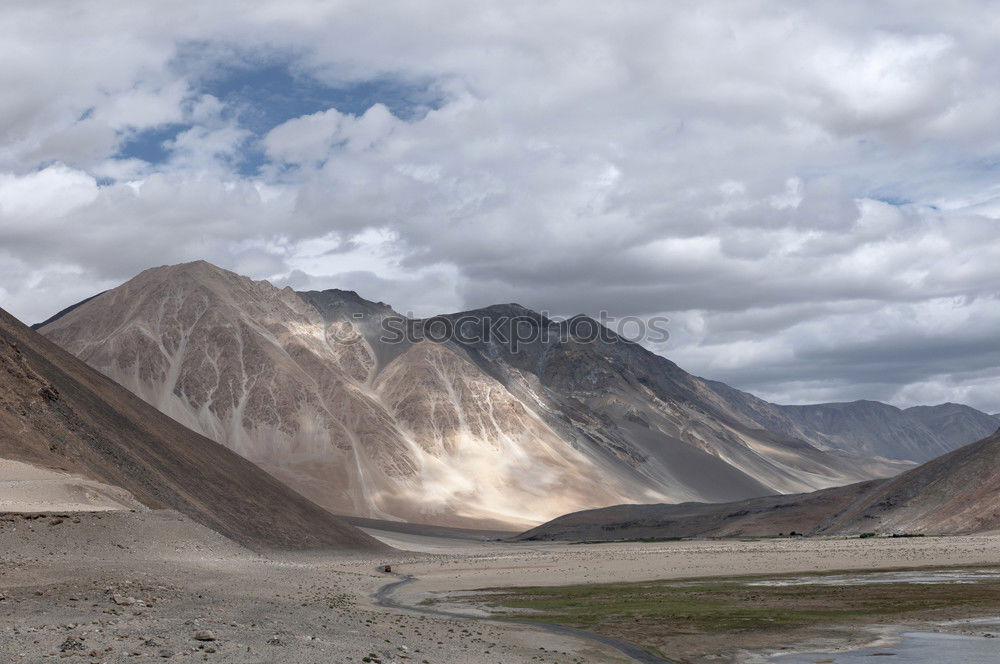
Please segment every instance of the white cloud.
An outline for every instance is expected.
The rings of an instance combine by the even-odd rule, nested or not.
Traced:
[[[183,117],[183,104],[190,91],[185,81],[175,81],[158,89],[134,88],[112,96],[95,111],[94,115],[97,119],[106,123],[113,129],[139,129],[158,126],[163,124],[180,122]]]
[[[0,55],[6,62],[0,106],[0,304],[32,321],[150,265],[200,258],[306,287],[356,287],[367,296],[424,313],[511,300],[565,314],[610,309],[619,314],[669,313],[676,326],[673,342],[660,348],[683,366],[786,400],[864,396],[898,399],[957,394],[988,408],[986,367],[1000,361],[986,341],[963,332],[1000,318],[997,164],[1000,142],[994,127],[1000,108],[1000,52],[991,10],[973,1],[942,8],[905,2],[804,4],[791,2],[567,3],[317,3],[293,0],[248,4],[176,2],[152,12],[127,2],[100,3],[70,15],[44,3],[9,3],[0,8]],[[426,87],[440,103],[408,120],[393,115],[389,99],[354,115],[336,106],[283,121],[256,146],[238,111],[197,88],[198,81],[236,57],[243,68],[276,55],[291,59],[295,72],[335,84],[395,80]],[[169,144],[170,159],[155,165],[117,155],[122,140],[141,129],[174,122],[192,124]],[[204,57],[183,74],[172,63],[183,44],[202,44]],[[267,159],[258,176],[241,174],[240,159],[254,147]],[[71,275],[74,289],[37,291],[39,283]],[[920,366],[927,353],[945,358],[955,368]]]
[[[335,109],[328,110],[292,119],[271,130],[262,142],[268,154],[272,159],[291,164],[311,164],[324,161],[331,150],[346,116]]]
[[[71,211],[94,201],[98,195],[98,188],[95,179],[88,174],[60,165],[54,165],[39,171],[22,176],[0,173],[0,222],[11,228],[18,226],[30,226],[32,220],[47,220],[65,215]]]

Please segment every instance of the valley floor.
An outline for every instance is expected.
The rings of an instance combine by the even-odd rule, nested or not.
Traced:
[[[1000,565],[1000,536],[907,539],[829,540],[802,539],[618,544],[521,544],[368,530],[403,551],[384,557],[320,555],[259,557],[171,512],[129,512],[125,511],[26,518],[22,515],[0,515],[0,662],[33,662],[70,656],[80,662],[132,662],[146,658],[178,661],[315,663],[412,662],[435,664],[554,662],[569,664],[627,661],[618,651],[586,639],[550,633],[531,626],[412,612],[378,605],[372,597],[383,585],[400,580],[378,571],[379,564],[392,564],[396,573],[416,578],[395,590],[391,599],[400,604],[449,611],[471,611],[466,592],[484,588],[602,583],[740,575],[923,567]]]

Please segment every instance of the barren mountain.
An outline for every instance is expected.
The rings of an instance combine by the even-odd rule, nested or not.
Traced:
[[[729,492],[720,491],[720,483],[739,482],[724,466],[736,468],[759,483],[784,493],[897,472],[903,466],[869,459],[871,475],[856,471],[858,459],[845,455],[823,453],[801,440],[768,431],[707,389],[705,382],[639,345],[620,339],[591,319],[581,316],[558,323],[517,305],[501,305],[445,317],[472,330],[501,329],[494,322],[508,320],[506,334],[457,334],[458,344],[483,371],[498,378],[512,393],[541,404],[543,412],[560,414],[551,424],[579,446],[596,440],[602,450],[614,450],[625,458],[642,460],[635,468],[642,478],[694,489],[671,497],[680,501],[700,495],[723,501],[738,492],[748,493],[753,488],[732,483]],[[503,338],[531,337],[515,349]],[[542,330],[528,335],[517,326]]]
[[[918,406],[905,409],[904,414],[921,422],[949,447],[949,451],[982,439],[996,432],[1000,427],[1000,422],[994,417],[963,404],[945,403],[935,406]]]
[[[733,500],[779,492],[799,492],[897,473],[907,465],[824,452],[794,437],[770,432],[698,379],[661,357],[624,340],[588,341],[573,331],[589,318],[557,323],[512,304],[423,321],[405,321],[389,307],[341,290],[295,293],[199,262],[153,269],[58,316],[40,328],[44,334],[170,416],[252,460],[325,507],[340,513],[450,525],[506,528],[533,524],[576,509],[627,502]],[[533,326],[550,334],[536,335],[515,352],[501,337],[473,334],[441,342],[433,331],[447,320],[480,331],[510,324]],[[390,333],[401,320],[408,329],[395,340]]]
[[[394,312],[339,290],[301,295],[233,274],[203,262],[151,270],[79,307],[42,329],[44,333],[164,412],[256,462],[319,503],[338,512],[377,517],[488,525],[539,521],[592,501],[605,504],[655,496],[603,475],[587,452],[568,447],[538,416],[460,354],[434,342],[378,345],[379,319]]]
[[[766,536],[797,534],[966,534],[1000,529],[1000,433],[987,438],[937,458],[892,479],[871,481],[804,494],[775,496],[718,504],[695,503],[681,504],[622,505],[565,515],[522,534],[520,540],[605,540],[680,537]]]
[[[769,430],[806,441],[821,449],[843,451],[855,454],[922,462],[981,439],[997,431],[1000,425],[996,418],[967,406],[948,403],[935,406],[922,406],[905,409],[874,401],[862,401],[794,406],[773,404],[719,382],[705,381],[707,385],[729,403],[736,410]]]
[[[823,532],[838,532],[857,533],[870,531],[912,533],[962,533],[1000,530],[1000,433],[989,437],[932,460],[881,485],[878,490],[861,498],[822,527]]]
[[[105,505],[135,507],[137,501],[150,509],[172,508],[236,541],[254,549],[290,548],[295,549],[320,548],[379,550],[383,545],[312,503],[237,454],[175,422],[0,309],[0,456],[10,483],[3,494],[10,505],[27,499],[18,483],[37,488],[40,482],[56,483],[61,508],[98,509]]]
[[[567,514],[520,534],[516,539],[528,541],[600,541],[702,537],[774,536],[796,534],[816,534],[821,525],[882,485],[886,480],[870,481],[803,494],[769,496],[725,503],[637,504],[621,505]]]

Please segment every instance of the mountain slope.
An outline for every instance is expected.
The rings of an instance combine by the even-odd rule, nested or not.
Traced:
[[[1000,530],[1000,433],[978,441],[930,461],[881,485],[879,489],[854,504],[823,527],[823,532],[841,532],[854,533],[870,531],[916,533],[964,533]]]
[[[816,534],[820,526],[884,484],[887,480],[870,481],[803,494],[779,495],[725,503],[704,503],[621,505],[567,514],[518,535],[515,539],[526,541],[626,540],[699,537],[780,536],[793,534]]]
[[[458,325],[461,321],[475,330],[497,329],[496,320],[508,321],[506,333],[461,343],[471,359],[517,394],[539,401],[543,412],[569,415],[574,428],[563,435],[579,436],[578,445],[597,440],[601,448],[640,461],[635,467],[639,476],[668,479],[671,483],[693,489],[685,494],[674,493],[676,501],[698,497],[719,500],[733,499],[735,493],[766,495],[721,472],[723,462],[775,491],[792,492],[844,483],[870,476],[857,473],[855,460],[822,452],[801,441],[765,430],[757,422],[742,418],[704,386],[704,381],[680,369],[676,364],[600,327],[597,322],[582,316],[558,323],[517,305],[501,305],[447,316]],[[538,328],[533,340],[514,349],[503,338],[517,338],[517,326]],[[898,466],[869,461],[876,473],[893,474]],[[591,331],[602,329],[604,336],[595,338]],[[561,426],[555,417],[553,427]]]
[[[796,438],[768,431],[675,364],[624,340],[589,343],[571,332],[585,318],[559,324],[512,304],[423,321],[404,320],[385,304],[369,302],[349,291],[295,292],[243,277],[202,262],[152,269],[70,310],[40,329],[48,337],[182,423],[249,458],[318,503],[339,513],[458,526],[509,528],[533,524],[581,508],[627,502],[733,500],[779,492],[800,492],[897,472],[907,466],[823,452]],[[429,328],[446,320],[485,329],[512,320],[555,334],[533,340],[515,352],[500,339],[474,335],[466,339],[430,340]],[[408,329],[396,339],[388,339],[387,324],[403,322]]]
[[[603,476],[585,452],[568,447],[538,416],[454,350],[430,342],[378,345],[379,318],[394,312],[338,290],[304,296],[200,263],[149,270],[46,326],[43,332],[165,413],[249,458],[324,506],[341,513],[458,525],[502,525],[540,521],[591,500],[606,504],[654,496]]]
[[[939,457],[892,479],[876,480],[799,495],[774,496],[722,504],[693,503],[678,505],[623,505],[568,514],[521,534],[519,540],[628,539],[674,537],[771,536],[796,532],[800,534],[961,534],[1000,530],[1000,433]]]
[[[995,417],[965,405],[952,403],[945,403],[934,406],[919,406],[908,408],[903,411],[906,415],[919,421],[945,442],[949,449],[955,449],[990,436],[1000,428],[1000,424]]]
[[[313,504],[238,455],[178,424],[0,309],[0,458],[78,474],[126,490],[136,499],[150,508],[172,508],[248,547],[256,549],[285,548],[329,548],[379,551],[383,545]]]
[[[992,416],[964,405],[952,404],[913,407],[904,410],[891,405],[872,401],[862,401],[794,406],[773,404],[724,384],[705,380],[706,385],[729,403],[741,415],[759,423],[769,430],[806,441],[821,449],[843,451],[856,454],[922,462],[981,439],[997,431],[1000,423]]]

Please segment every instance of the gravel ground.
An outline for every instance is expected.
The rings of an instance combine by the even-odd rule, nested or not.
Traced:
[[[584,641],[550,635],[535,629],[421,615],[375,606],[370,597],[381,585],[395,579],[379,572],[376,566],[387,561],[348,556],[314,555],[258,556],[172,512],[65,514],[40,517],[0,515],[0,662],[34,662],[53,659],[86,662],[134,662],[142,659],[231,663],[306,663],[405,662],[495,664],[526,662],[620,662],[624,659],[610,649]],[[416,562],[428,555],[399,553],[392,562]]]
[[[551,634],[531,627],[419,614],[375,605],[371,597],[381,586],[396,579],[379,572],[378,565],[391,562],[398,573],[419,577],[395,597],[406,605],[432,598],[443,600],[451,591],[511,585],[542,585],[760,573],[1000,563],[1000,538],[993,536],[899,540],[788,540],[581,545],[488,542],[371,531],[396,547],[410,549],[382,559],[329,554],[263,556],[248,551],[171,511],[119,512],[0,516],[0,662],[37,662],[53,659],[86,662],[133,662],[141,659],[246,663],[299,663],[412,662],[440,664],[597,663],[626,661],[616,650],[578,638]]]

